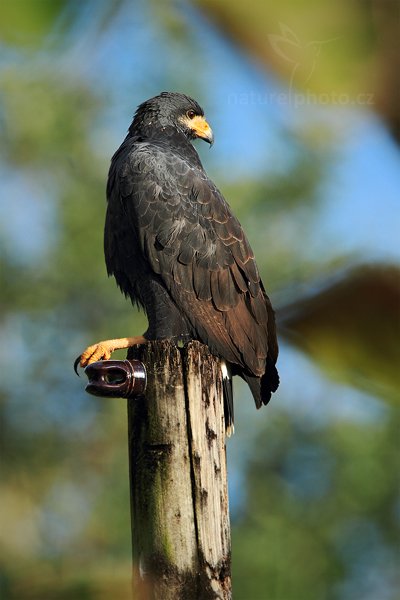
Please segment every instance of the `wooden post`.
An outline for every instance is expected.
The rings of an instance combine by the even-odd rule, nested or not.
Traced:
[[[135,600],[227,600],[231,598],[230,557],[230,525],[229,521],[222,384],[219,360],[212,356],[207,347],[193,341],[181,350],[168,341],[158,341],[136,348],[129,352],[128,358],[136,358],[143,362],[147,371],[147,388],[144,396],[128,400],[128,418],[134,593]]]

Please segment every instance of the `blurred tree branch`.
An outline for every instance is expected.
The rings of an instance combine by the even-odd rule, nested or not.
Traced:
[[[391,401],[398,402],[400,351],[400,269],[394,266],[372,265],[359,267],[347,272],[339,278],[325,282],[317,291],[306,298],[300,299],[281,309],[278,315],[281,334],[311,355],[314,360],[329,374],[346,382]]]

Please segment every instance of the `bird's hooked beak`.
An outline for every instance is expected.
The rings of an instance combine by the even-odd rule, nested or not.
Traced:
[[[204,116],[196,115],[192,117],[186,115],[180,119],[186,128],[189,129],[194,139],[195,138],[200,138],[208,142],[210,146],[214,143],[214,138],[213,133],[211,128],[205,119]]]
[[[204,140],[210,144],[210,147],[214,141],[214,137],[213,132],[206,120],[203,116],[196,115],[193,119],[190,120],[190,127],[195,135],[195,136]]]

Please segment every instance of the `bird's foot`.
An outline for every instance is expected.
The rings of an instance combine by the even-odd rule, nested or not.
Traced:
[[[118,349],[126,349],[135,345],[147,343],[147,340],[142,336],[138,336],[134,337],[130,337],[102,341],[86,348],[82,354],[78,356],[74,363],[74,369],[77,374],[78,365],[83,368],[92,363],[97,361],[110,359],[112,353]]]

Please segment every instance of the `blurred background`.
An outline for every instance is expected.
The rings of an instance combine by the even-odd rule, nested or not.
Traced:
[[[397,0],[316,0],[268,2],[215,0],[148,2],[140,0],[3,0],[0,9],[0,116],[1,346],[1,501],[0,530],[2,599],[129,599],[130,582],[130,526],[125,403],[89,397],[72,369],[73,360],[85,346],[99,339],[143,333],[146,319],[128,304],[106,275],[102,248],[106,179],[110,158],[124,137],[137,104],[165,89],[192,94],[204,108],[217,139],[211,151],[201,142],[196,144],[205,166],[241,220],[257,256],[264,283],[277,310],[281,349],[279,364],[282,384],[268,407],[257,412],[245,384],[235,382],[236,435],[227,442],[233,546],[233,586],[236,600],[397,600],[399,591],[399,391],[400,125],[399,4]]]

